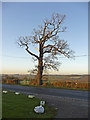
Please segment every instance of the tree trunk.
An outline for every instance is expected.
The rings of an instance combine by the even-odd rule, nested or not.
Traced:
[[[42,80],[43,68],[43,53],[42,44],[40,44],[39,48],[40,54],[39,54],[38,67],[37,79],[37,83],[38,85],[42,85]]]
[[[42,68],[42,64],[40,60],[38,62],[38,68],[37,79],[37,83],[38,85],[42,85],[42,75],[43,71]]]

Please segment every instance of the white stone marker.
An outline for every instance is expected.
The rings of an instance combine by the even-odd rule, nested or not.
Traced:
[[[21,94],[19,92],[15,92],[16,95]]]
[[[45,105],[45,101],[40,101],[40,105],[44,105],[43,106]]]
[[[43,108],[41,104],[40,106],[36,106],[34,109],[35,112],[38,113],[44,113],[44,106]]]
[[[7,91],[3,91],[3,93],[7,93]]]
[[[28,98],[34,98],[36,96],[30,95],[28,95]]]

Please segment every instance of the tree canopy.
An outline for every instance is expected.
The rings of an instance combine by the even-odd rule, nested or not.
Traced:
[[[58,56],[63,55],[68,58],[73,57],[73,53],[75,53],[71,50],[70,49],[68,43],[64,39],[60,39],[60,34],[61,32],[65,32],[66,28],[66,27],[63,26],[63,22],[66,16],[64,15],[62,15],[58,13],[54,14],[53,13],[50,19],[44,19],[43,21],[43,25],[39,25],[39,27],[36,31],[35,27],[33,30],[33,34],[30,36],[26,36],[22,37],[24,36],[19,37],[18,43],[21,47],[25,47],[25,50],[31,55],[32,55],[34,61],[38,60],[38,65],[36,65],[34,70],[38,72],[39,71],[41,75],[42,78],[43,69],[44,70],[51,69],[58,70],[60,63],[58,60]],[[39,50],[38,48],[39,55],[36,54],[31,51],[30,48],[33,45],[37,45],[37,48],[39,45]]]

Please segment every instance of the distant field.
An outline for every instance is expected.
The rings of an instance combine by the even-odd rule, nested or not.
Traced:
[[[67,76],[46,76],[46,80],[50,82],[61,81],[73,81],[77,82],[86,83],[88,82],[88,76],[87,75],[83,76],[85,75],[75,76],[69,76],[65,75]],[[45,79],[44,78],[44,80],[45,80]]]
[[[87,75],[44,75],[43,78],[44,81],[54,82],[57,81],[71,81],[84,82],[90,82],[90,77]],[[11,75],[2,75],[2,78],[9,78],[10,77],[10,78],[10,79],[15,78],[16,78],[20,79],[25,80],[25,79],[30,80],[35,78],[35,75],[30,75],[28,74],[24,75],[15,74]],[[10,76],[9,77],[6,77],[6,76]]]
[[[90,84],[90,80],[88,76],[89,75],[44,75],[42,79],[43,81],[43,82],[42,86],[45,87],[61,88],[70,89],[68,88],[73,89],[79,89],[86,90],[90,89],[90,85],[88,84]],[[9,84],[25,85],[32,86],[37,86],[37,81],[36,76],[32,75],[34,76],[26,75],[19,75],[21,76],[17,75],[19,76],[11,75],[3,75],[2,79],[2,83]]]

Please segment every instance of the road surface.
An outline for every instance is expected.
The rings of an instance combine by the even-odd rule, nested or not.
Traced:
[[[3,84],[2,87],[4,89],[13,90],[14,91],[25,92],[35,94],[40,94],[53,96],[66,97],[70,98],[81,99],[88,100],[88,92],[86,91],[70,90],[60,89],[47,88],[43,88],[31,87],[23,86],[9,85]]]

